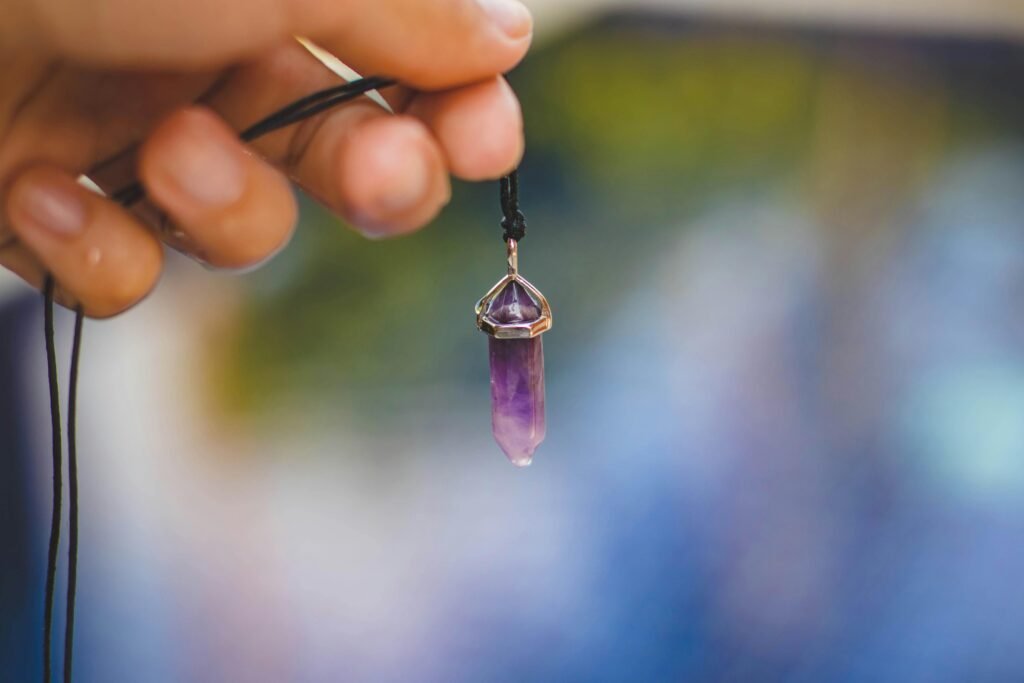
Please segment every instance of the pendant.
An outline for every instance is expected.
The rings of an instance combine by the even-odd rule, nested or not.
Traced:
[[[530,464],[535,450],[544,439],[546,431],[544,363],[541,335],[552,327],[552,317],[550,307],[544,295],[518,273],[518,249],[515,239],[507,239],[508,272],[476,305],[477,327],[489,335],[490,380],[492,405],[492,429],[496,441],[513,464],[522,467]]]

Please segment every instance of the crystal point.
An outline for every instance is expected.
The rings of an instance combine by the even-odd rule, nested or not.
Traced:
[[[492,426],[494,437],[511,462],[518,466],[530,465],[535,448],[544,440],[546,431],[544,365],[542,340],[539,336],[527,339],[489,339],[492,407]],[[541,316],[540,306],[519,283],[513,281],[493,299],[488,307],[488,314],[497,321],[503,323],[532,322]]]
[[[520,283],[513,280],[492,299],[487,308],[487,314],[498,323],[506,324],[530,322],[538,320],[541,316],[541,308],[526,289]]]

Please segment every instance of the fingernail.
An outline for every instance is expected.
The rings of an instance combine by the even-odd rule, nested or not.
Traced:
[[[532,17],[528,9],[519,0],[478,0],[479,3],[498,27],[508,38],[515,39],[526,37],[532,31]]]
[[[55,177],[37,176],[17,189],[13,198],[13,209],[37,228],[61,237],[72,237],[79,234],[84,230],[86,222],[86,207],[79,195],[79,186],[69,179]]]
[[[229,206],[240,199],[245,189],[245,176],[244,161],[237,152],[228,146],[235,143],[213,122],[206,119],[205,115],[197,115],[197,120],[192,123],[189,135],[185,136],[170,151],[164,161],[165,169],[173,183],[188,197],[198,203],[212,208]]]
[[[373,240],[382,240],[394,236],[395,232],[391,225],[385,222],[382,222],[362,212],[355,212],[350,218],[350,225],[366,238]]]

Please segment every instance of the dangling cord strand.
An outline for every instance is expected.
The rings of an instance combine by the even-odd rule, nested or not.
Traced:
[[[51,650],[52,642],[53,610],[60,532],[62,497],[62,446],[60,412],[54,328],[54,305],[53,296],[55,284],[52,276],[46,275],[44,287],[44,332],[46,349],[52,437],[52,451],[53,481],[51,522],[49,542],[45,595],[43,637],[43,682],[48,683],[52,680]]]
[[[68,566],[64,652],[64,683],[71,683],[72,678],[76,594],[77,588],[77,563],[79,529],[78,514],[79,507],[78,494],[77,431],[77,405],[79,366],[84,312],[80,305],[75,308],[75,316],[68,391],[67,433],[68,443],[68,491],[69,499]]]
[[[44,289],[44,311],[53,444],[53,469],[54,495],[47,569],[44,623],[44,658],[43,683],[52,683],[52,620],[61,517],[62,481],[61,428],[59,410],[59,395],[53,325],[53,277],[48,275]],[[64,653],[64,683],[72,683],[74,641],[75,607],[77,588],[78,518],[77,414],[77,393],[84,313],[79,305],[76,312],[69,381],[67,427],[68,445],[69,513],[68,575]],[[242,131],[238,137],[247,142],[318,114],[371,91],[397,84],[393,79],[376,76],[360,79],[312,93],[275,112]],[[136,204],[146,196],[141,184],[135,182],[114,193],[111,198],[126,207]]]

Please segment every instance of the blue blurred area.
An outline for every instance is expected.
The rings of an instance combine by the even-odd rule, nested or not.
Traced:
[[[35,670],[42,650],[37,635],[42,629],[42,612],[33,596],[42,590],[44,565],[39,556],[45,545],[33,536],[33,487],[28,464],[34,448],[27,430],[29,422],[24,397],[31,380],[22,361],[26,341],[32,337],[30,330],[41,323],[36,298],[0,304],[0,326],[5,332],[0,338],[0,541],[3,545],[0,564],[0,667],[6,680],[24,680]]]
[[[540,49],[511,78],[523,100],[529,143],[521,182],[530,231],[521,248],[522,271],[552,300],[557,325],[546,337],[549,437],[526,472],[510,467],[490,439],[485,339],[472,329],[471,304],[503,273],[495,186],[459,186],[452,206],[431,230],[401,242],[369,243],[333,229],[332,220],[307,206],[304,230],[280,259],[245,279],[245,296],[202,296],[173,281],[141,317],[89,328],[84,386],[84,534],[79,681],[588,681],[999,682],[1024,680],[1024,600],[1016,586],[1024,568],[1024,210],[1024,48],[1009,44],[696,23],[630,15],[607,20]],[[2,669],[14,671],[24,635],[38,629],[33,604],[41,544],[25,535],[26,500],[4,516]],[[14,496],[30,443],[21,435],[1,482]],[[22,422],[3,426],[5,445],[22,433]],[[154,333],[156,319],[177,321]]]

